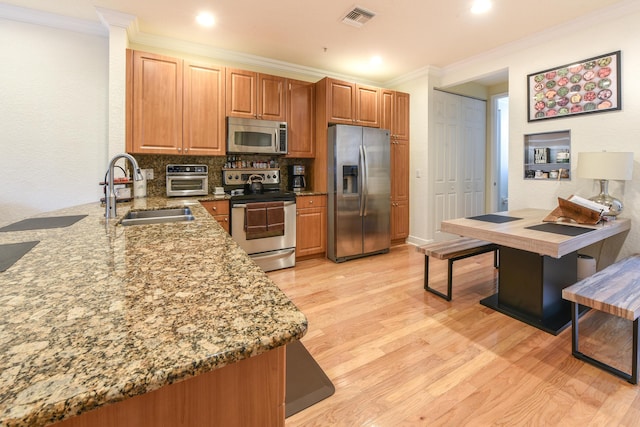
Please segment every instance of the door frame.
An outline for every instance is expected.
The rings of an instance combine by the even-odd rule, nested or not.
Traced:
[[[505,209],[501,208],[500,196],[503,187],[508,190],[508,148],[509,144],[508,121],[508,116],[509,110],[506,111],[506,132],[501,131],[504,122],[504,118],[500,111],[499,105],[501,100],[509,97],[508,91],[490,96],[491,113],[490,134],[491,142],[489,147],[490,153],[490,163],[489,168],[490,174],[489,189],[489,200],[487,206],[487,212],[496,212]],[[506,139],[507,153],[503,153],[502,144],[505,135]]]

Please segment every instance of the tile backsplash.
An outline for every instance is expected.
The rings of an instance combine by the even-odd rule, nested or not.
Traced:
[[[147,196],[166,196],[166,166],[169,164],[203,164],[208,166],[209,170],[209,193],[213,193],[215,187],[222,186],[222,169],[227,161],[227,156],[178,156],[133,154],[141,169],[153,169],[154,179],[147,181]],[[268,162],[273,159],[278,163],[281,176],[281,185],[283,189],[287,189],[288,177],[288,165],[299,164],[305,165],[308,176],[311,172],[312,159],[297,159],[280,157],[253,155],[247,155],[237,156],[233,157],[240,157],[248,162]],[[306,181],[311,181],[308,177]]]

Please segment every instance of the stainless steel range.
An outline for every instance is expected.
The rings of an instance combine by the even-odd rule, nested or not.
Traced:
[[[296,204],[295,193],[281,190],[280,169],[224,169],[222,172],[225,191],[231,194],[230,204],[231,212],[230,234],[234,239],[264,271],[270,271],[295,266],[296,226]]]

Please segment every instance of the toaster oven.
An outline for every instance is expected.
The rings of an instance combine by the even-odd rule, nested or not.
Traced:
[[[189,196],[208,195],[208,165],[181,165],[171,164],[166,166],[166,195],[169,197]]]

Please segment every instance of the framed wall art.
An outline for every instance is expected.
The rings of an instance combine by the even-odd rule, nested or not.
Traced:
[[[620,59],[620,51],[614,52],[527,75],[528,89],[528,122],[534,121],[615,110],[621,110]]]

